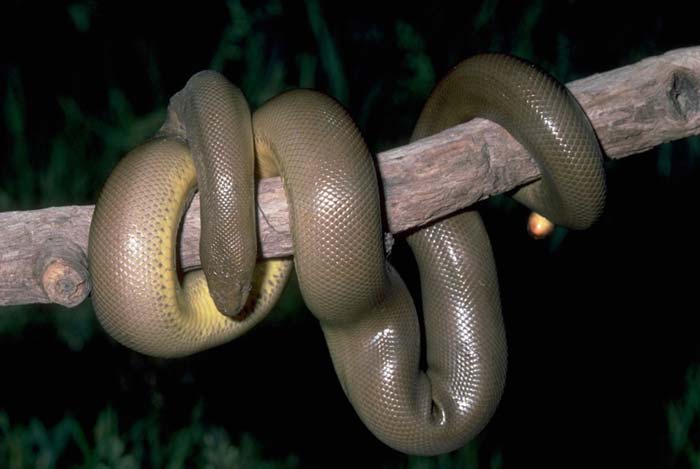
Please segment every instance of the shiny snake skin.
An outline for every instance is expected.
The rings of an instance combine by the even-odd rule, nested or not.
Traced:
[[[402,452],[427,455],[449,452],[465,444],[481,430],[493,414],[504,388],[507,354],[495,267],[488,238],[476,211],[466,211],[413,232],[408,238],[420,271],[427,369],[421,369],[420,323],[416,308],[404,283],[385,258],[377,180],[370,153],[352,120],[338,103],[316,91],[296,90],[277,96],[253,114],[250,131],[248,111],[238,91],[215,72],[201,72],[171,102],[168,121],[156,138],[132,151],[112,173],[98,201],[91,228],[89,250],[95,311],[106,330],[122,344],[147,354],[166,357],[186,355],[232,339],[259,322],[279,296],[289,271],[289,260],[267,260],[253,270],[249,263],[253,209],[251,164],[253,146],[264,176],[270,167],[279,168],[288,198],[295,253],[294,260],[304,301],[320,322],[341,386],[364,423],[381,441]],[[480,55],[462,62],[435,88],[421,115],[412,139],[422,138],[479,115],[501,124],[529,150],[540,166],[543,178],[517,191],[516,198],[555,222],[573,228],[585,228],[595,221],[603,209],[605,192],[602,158],[593,129],[578,104],[564,87],[534,67],[510,56]],[[202,258],[228,259],[205,266],[216,273],[189,272],[180,286],[177,276],[175,246],[180,218],[197,184],[200,191],[222,189],[224,197],[201,194],[212,201],[202,213],[202,226],[213,231],[211,245],[202,238]],[[227,315],[219,313],[208,291],[206,277],[213,288],[234,289],[215,294]],[[240,315],[234,307],[252,281],[252,289]],[[234,246],[228,254],[206,251],[228,242]],[[231,286],[214,286],[220,278]]]

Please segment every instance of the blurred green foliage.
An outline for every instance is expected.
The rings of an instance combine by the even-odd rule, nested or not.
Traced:
[[[0,464],[9,469],[20,469],[30,467],[45,469],[64,467],[86,468],[134,469],[146,467],[176,469],[190,467],[215,468],[258,468],[262,469],[295,468],[300,465],[292,455],[283,461],[273,461],[262,458],[260,445],[250,435],[244,434],[238,443],[234,445],[226,429],[205,424],[202,419],[201,405],[193,409],[191,422],[189,426],[165,435],[156,415],[150,415],[125,430],[120,430],[118,414],[112,409],[107,408],[100,412],[91,432],[73,417],[66,417],[49,429],[37,419],[33,419],[26,425],[12,425],[5,412],[0,412]]]
[[[683,461],[690,467],[695,468],[700,467],[700,365],[694,365],[687,371],[684,395],[678,401],[670,403],[667,407],[667,414],[668,434],[673,457],[676,462]]]
[[[0,464],[7,469],[19,469],[30,467],[41,469],[52,469],[57,467],[132,469],[148,467],[174,469],[190,467],[240,469],[254,468],[258,469],[293,468],[301,467],[298,458],[292,455],[281,461],[271,460],[262,456],[262,446],[248,434],[243,434],[238,443],[233,444],[230,435],[224,428],[208,425],[202,420],[202,405],[193,408],[191,424],[165,436],[157,415],[152,414],[134,424],[126,430],[120,430],[119,417],[112,408],[106,408],[99,414],[91,431],[73,417],[67,416],[49,429],[38,419],[31,419],[27,425],[12,425],[6,413],[0,411]],[[404,468],[409,469],[465,469],[479,467],[477,445],[471,444],[460,450],[436,457],[409,457]],[[502,457],[498,453],[492,456],[486,467],[490,469],[501,469]]]

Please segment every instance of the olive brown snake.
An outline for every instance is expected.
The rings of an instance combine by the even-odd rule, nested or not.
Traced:
[[[419,229],[407,237],[420,271],[427,368],[421,369],[420,323],[411,295],[385,257],[378,186],[371,155],[353,121],[339,104],[322,94],[306,90],[289,91],[269,101],[251,116],[242,94],[216,72],[200,72],[171,101],[168,118],[158,135],[126,156],[110,176],[97,203],[90,231],[89,255],[94,307],[102,326],[119,342],[142,353],[164,357],[187,355],[236,338],[261,320],[278,299],[292,265],[290,260],[274,259],[255,264],[254,159],[259,177],[281,172],[290,209],[295,265],[304,301],[320,322],[340,383],[362,421],[379,439],[399,451],[416,454],[439,454],[458,448],[477,434],[490,419],[502,394],[506,369],[506,346],[495,267],[488,238],[476,211],[466,211]],[[577,102],[564,87],[530,64],[508,56],[489,54],[466,59],[438,84],[423,109],[412,138],[419,139],[475,117],[485,117],[503,126],[534,155],[543,178],[516,191],[515,198],[555,223],[580,230],[594,223],[604,207],[605,187],[601,153],[593,129]],[[180,218],[197,186],[202,199],[201,271],[190,272],[179,282],[175,254]]]

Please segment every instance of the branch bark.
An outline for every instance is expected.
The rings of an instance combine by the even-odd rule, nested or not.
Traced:
[[[477,119],[428,138],[377,155],[389,232],[396,233],[418,226],[484,199],[507,191],[537,178],[540,172],[522,147],[501,128],[487,121]],[[645,151],[664,142],[700,134],[700,46],[676,50],[627,66],[572,82],[568,86],[589,116],[607,156],[616,159]],[[30,211],[0,213],[0,305],[54,302],[68,306],[79,304],[90,292],[85,258],[93,206],[69,206]],[[262,257],[288,256],[293,252],[284,192],[279,177],[260,181],[258,189],[258,222]],[[199,266],[199,201],[196,197],[186,215],[179,255],[184,268]]]

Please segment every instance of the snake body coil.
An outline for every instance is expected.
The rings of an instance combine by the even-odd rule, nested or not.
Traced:
[[[121,162],[110,177],[97,204],[90,232],[89,254],[95,311],[107,331],[126,346],[156,356],[180,356],[235,338],[260,320],[279,296],[289,270],[289,260],[267,260],[253,269],[249,258],[256,255],[248,234],[238,236],[223,258],[218,246],[229,243],[226,233],[253,227],[252,171],[253,145],[260,167],[276,166],[282,176],[289,205],[295,253],[294,260],[304,301],[320,321],[341,385],[363,422],[385,443],[405,453],[436,454],[459,448],[483,428],[494,412],[503,390],[506,368],[506,345],[495,269],[488,238],[477,213],[469,210],[414,232],[408,239],[420,269],[427,369],[421,370],[420,324],[410,293],[384,256],[378,187],[371,156],[357,128],[342,107],[321,93],[298,90],[285,93],[264,104],[250,119],[237,91],[213,71],[196,75],[171,103],[170,116],[158,137],[133,151]],[[505,55],[481,55],[461,63],[436,87],[419,119],[412,139],[419,139],[476,116],[491,119],[503,126],[531,152],[540,166],[542,179],[517,191],[516,198],[556,222],[572,228],[587,228],[603,209],[605,189],[601,154],[590,122],[566,89],[530,65]],[[197,183],[201,191],[218,189],[224,196],[211,196],[211,209],[202,204],[202,259],[210,255],[209,271],[188,273],[181,287],[176,276],[175,246],[179,220]],[[212,230],[212,243],[204,242],[204,228]],[[244,313],[232,318],[242,303]],[[217,305],[230,316],[218,313]],[[213,153],[216,164],[206,158]]]

